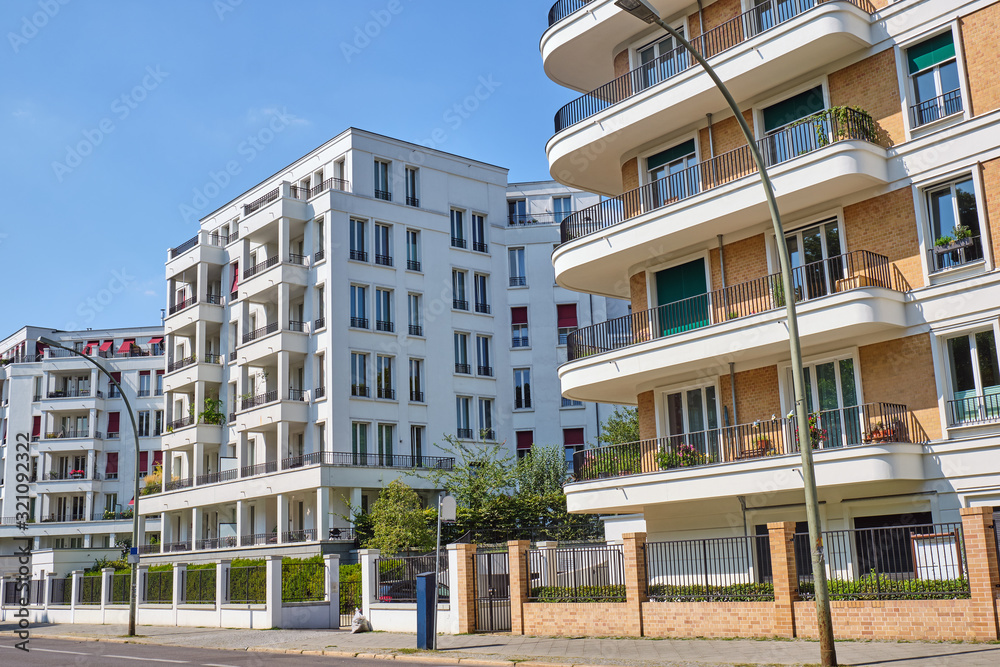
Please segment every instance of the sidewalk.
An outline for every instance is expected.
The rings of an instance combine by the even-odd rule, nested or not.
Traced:
[[[819,663],[819,647],[816,642],[772,640],[667,640],[663,639],[530,637],[495,634],[440,636],[438,652],[415,651],[416,637],[410,634],[378,632],[351,635],[348,631],[318,630],[244,630],[139,626],[137,643],[238,650],[300,653],[304,651],[339,656],[375,657],[436,663],[492,663],[498,667],[532,667],[529,663],[552,665],[605,665],[703,667],[718,665],[803,665]],[[844,641],[837,644],[839,662],[844,665],[884,665],[888,667],[994,667],[1000,663],[1000,644],[897,643]],[[32,646],[44,646],[44,638],[125,642],[126,626],[109,625],[36,625],[31,628]],[[0,634],[9,634],[16,628],[9,622],[0,624]]]

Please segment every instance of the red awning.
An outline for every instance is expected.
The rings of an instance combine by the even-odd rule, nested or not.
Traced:
[[[134,504],[134,497],[129,501],[128,506],[133,506]]]
[[[106,341],[101,344],[101,345],[99,349],[100,352],[107,352],[112,347],[113,343],[113,341]]]
[[[145,473],[149,471],[148,464],[148,459],[149,451],[141,451],[139,465],[140,463],[140,472]]]
[[[557,306],[558,320],[558,328],[577,327],[577,309],[576,304],[561,304]]]
[[[119,354],[126,353],[130,352],[131,348],[135,343],[135,339],[126,339],[121,346],[118,351]]]
[[[516,446],[518,450],[531,449],[533,444],[533,431],[518,431],[516,434]]]
[[[106,473],[111,474],[117,474],[118,470],[118,453],[112,452],[107,454]]]
[[[41,416],[34,416],[33,419],[32,432],[32,436],[40,436],[41,428]]]
[[[152,373],[148,370],[144,370],[146,371],[140,371],[139,374],[141,376],[148,376]]]
[[[88,355],[92,353],[92,348],[95,348],[100,345],[100,341],[89,341],[86,345],[83,350],[83,354]]]
[[[239,263],[234,261],[231,265],[232,275],[233,278],[230,292],[234,292],[237,291],[238,284],[239,280]]]
[[[163,340],[163,337],[155,337],[150,339],[149,344],[152,345],[156,345],[160,344]]]
[[[528,324],[528,318],[527,307],[511,307],[511,320],[512,324]]]
[[[36,355],[44,355],[44,351],[48,348],[48,345],[36,341]]]
[[[120,412],[108,412],[108,425],[107,429],[108,433],[118,433],[120,429]]]
[[[581,428],[569,428],[563,429],[564,445],[567,446],[584,445],[584,430]]]

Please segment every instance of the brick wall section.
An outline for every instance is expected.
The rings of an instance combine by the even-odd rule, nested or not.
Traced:
[[[626,603],[547,603],[533,602],[523,605],[524,623],[522,632],[512,632],[512,634],[559,636],[627,636],[629,627],[627,620]]]
[[[625,533],[623,537],[623,548],[624,570],[626,589],[626,617],[625,621],[627,625],[625,635],[637,637],[643,636],[641,604],[647,601],[647,578],[644,546],[646,541],[646,533]]]
[[[615,78],[619,77],[629,72],[630,68],[629,50],[625,49],[614,56],[613,62],[614,68],[614,74]]]
[[[763,277],[768,275],[764,233],[730,243],[724,243],[723,249],[725,262],[726,276],[725,285],[730,286]],[[710,250],[711,289],[715,290],[723,287],[718,247]]]
[[[843,235],[846,239],[850,250],[867,250],[887,257],[895,267],[893,271],[896,288],[901,289],[922,287],[925,282],[920,258],[913,196],[909,188],[903,188],[844,207],[844,226]]]
[[[714,141],[715,156],[735,149],[747,143],[737,120],[730,116],[719,121],[713,121],[712,137]],[[700,129],[699,138],[700,155],[702,162],[710,159],[711,151],[708,128]],[[742,113],[752,130],[753,127],[753,114],[751,108]]]
[[[622,174],[622,185],[623,191],[628,191],[637,188],[640,184],[639,179],[638,162],[638,158],[632,158],[623,164],[621,168]]]
[[[527,558],[530,542],[526,540],[508,541],[510,584],[509,588],[510,596],[511,619],[512,623],[511,634],[516,635],[525,635],[525,627],[523,615],[523,609],[528,597],[529,587],[529,576]]]
[[[641,605],[643,618],[644,637],[687,637],[722,638],[741,637],[766,638],[775,636],[773,629],[774,604],[768,602],[646,602]]]
[[[992,244],[992,256],[994,266],[1000,254],[1000,158],[982,163],[982,172],[987,220],[980,222],[981,229],[989,228]]]
[[[835,638],[840,639],[930,641],[975,640],[978,636],[968,624],[976,617],[971,600],[862,600],[858,601],[831,601],[832,624]],[[794,603],[796,636],[801,639],[818,639],[815,601],[800,601]]]
[[[1000,107],[1000,81],[997,77],[996,66],[1000,58],[1000,4],[994,3],[985,8],[961,18],[959,24],[962,41],[964,60],[970,96],[970,109],[975,116],[990,112]]]
[[[977,619],[975,630],[978,639],[991,640],[998,638],[998,625],[996,595],[1000,580],[993,513],[992,507],[967,507],[960,510],[962,518],[964,539],[966,544],[967,574],[970,584],[971,599],[974,606]]]
[[[911,440],[938,439],[942,437],[938,399],[931,353],[931,344],[930,332],[894,339],[858,348],[865,403],[881,402],[905,404],[914,415],[916,432],[910,434]]]
[[[699,35],[704,31],[710,30],[743,13],[740,0],[718,0],[703,7],[704,30],[700,28],[699,14],[695,12],[688,17],[688,24],[691,37]]]
[[[795,522],[768,522],[769,542],[771,552],[772,570],[775,597],[772,629],[773,635],[790,638],[795,637],[794,604],[798,597],[798,576],[796,567],[793,541],[795,530]]]
[[[646,279],[646,274],[643,270],[630,277],[630,295],[632,310],[634,314],[648,309]]]
[[[778,379],[777,365],[735,372],[736,385],[737,415],[740,423],[746,424],[759,420],[770,420],[772,415],[782,417]],[[719,376],[720,403],[728,407],[730,416],[732,420],[732,405],[729,373],[727,373]]]
[[[869,113],[883,132],[884,138],[892,145],[905,141],[901,103],[898,86],[898,78],[894,50],[890,48],[829,74],[829,89],[831,104],[835,106],[858,106]]]
[[[459,633],[466,634],[475,631],[476,614],[475,607],[475,588],[476,582],[474,566],[474,560],[476,552],[476,544],[457,544],[456,548],[458,558],[456,575],[454,584],[457,588],[458,602]]]
[[[651,390],[637,395],[637,403],[638,415],[640,438],[644,440],[656,437],[656,425],[654,392]]]

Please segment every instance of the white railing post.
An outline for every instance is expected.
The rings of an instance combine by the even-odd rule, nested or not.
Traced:
[[[174,621],[174,625],[177,626],[178,616],[178,609],[181,597],[184,591],[183,584],[183,580],[187,565],[186,563],[173,563],[172,589],[171,604]]]
[[[340,627],[340,579],[339,564],[340,554],[324,554],[325,574],[325,598],[329,603],[329,629],[337,629]]]
[[[223,627],[223,605],[228,602],[226,584],[229,577],[229,572],[232,560],[221,560],[216,565],[216,611],[218,627]]]
[[[381,554],[380,550],[376,549],[363,549],[358,552],[359,562],[361,563],[362,585],[362,613],[371,621],[371,605],[377,599],[376,582],[376,560]]]
[[[281,628],[282,616],[282,557],[278,555],[269,555],[266,559],[266,589],[265,596],[266,606],[267,628]]]

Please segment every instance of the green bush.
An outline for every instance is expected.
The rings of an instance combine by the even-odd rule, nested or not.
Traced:
[[[889,598],[914,600],[933,599],[967,599],[971,597],[969,581],[964,578],[943,580],[939,579],[893,579],[884,574],[872,571],[867,575],[852,581],[834,579],[827,581],[831,600],[872,600]],[[813,596],[815,592],[814,582],[800,582],[799,588],[800,594]]]
[[[763,601],[774,599],[774,589],[772,583],[745,583],[726,586],[655,584],[648,587],[648,594],[651,599],[664,602],[679,601]]]
[[[530,597],[539,602],[626,602],[626,596],[625,585],[608,585],[604,586],[556,587],[550,586],[532,587]]]
[[[229,574],[229,583],[228,598],[231,603],[248,603],[263,604],[266,600],[266,572],[263,559],[234,559]]]
[[[81,590],[77,597],[78,603],[86,605],[99,605],[101,602],[101,589],[102,585],[100,572],[93,574],[86,574],[79,580]]]
[[[51,604],[57,604],[70,605],[72,601],[72,575],[63,579],[62,596],[58,599],[51,599]],[[57,580],[53,580],[54,583]]]
[[[282,601],[322,601],[325,597],[325,565],[321,554],[307,559],[283,558],[282,563]]]
[[[212,563],[188,565],[184,583],[184,602],[191,604],[214,604],[216,595],[216,565]]]
[[[150,567],[145,578],[145,601],[152,603],[167,604],[172,603],[173,597],[173,568],[170,564],[154,566]]]
[[[340,614],[353,614],[354,610],[362,606],[361,591],[361,583],[362,573],[360,564],[340,565]]]

